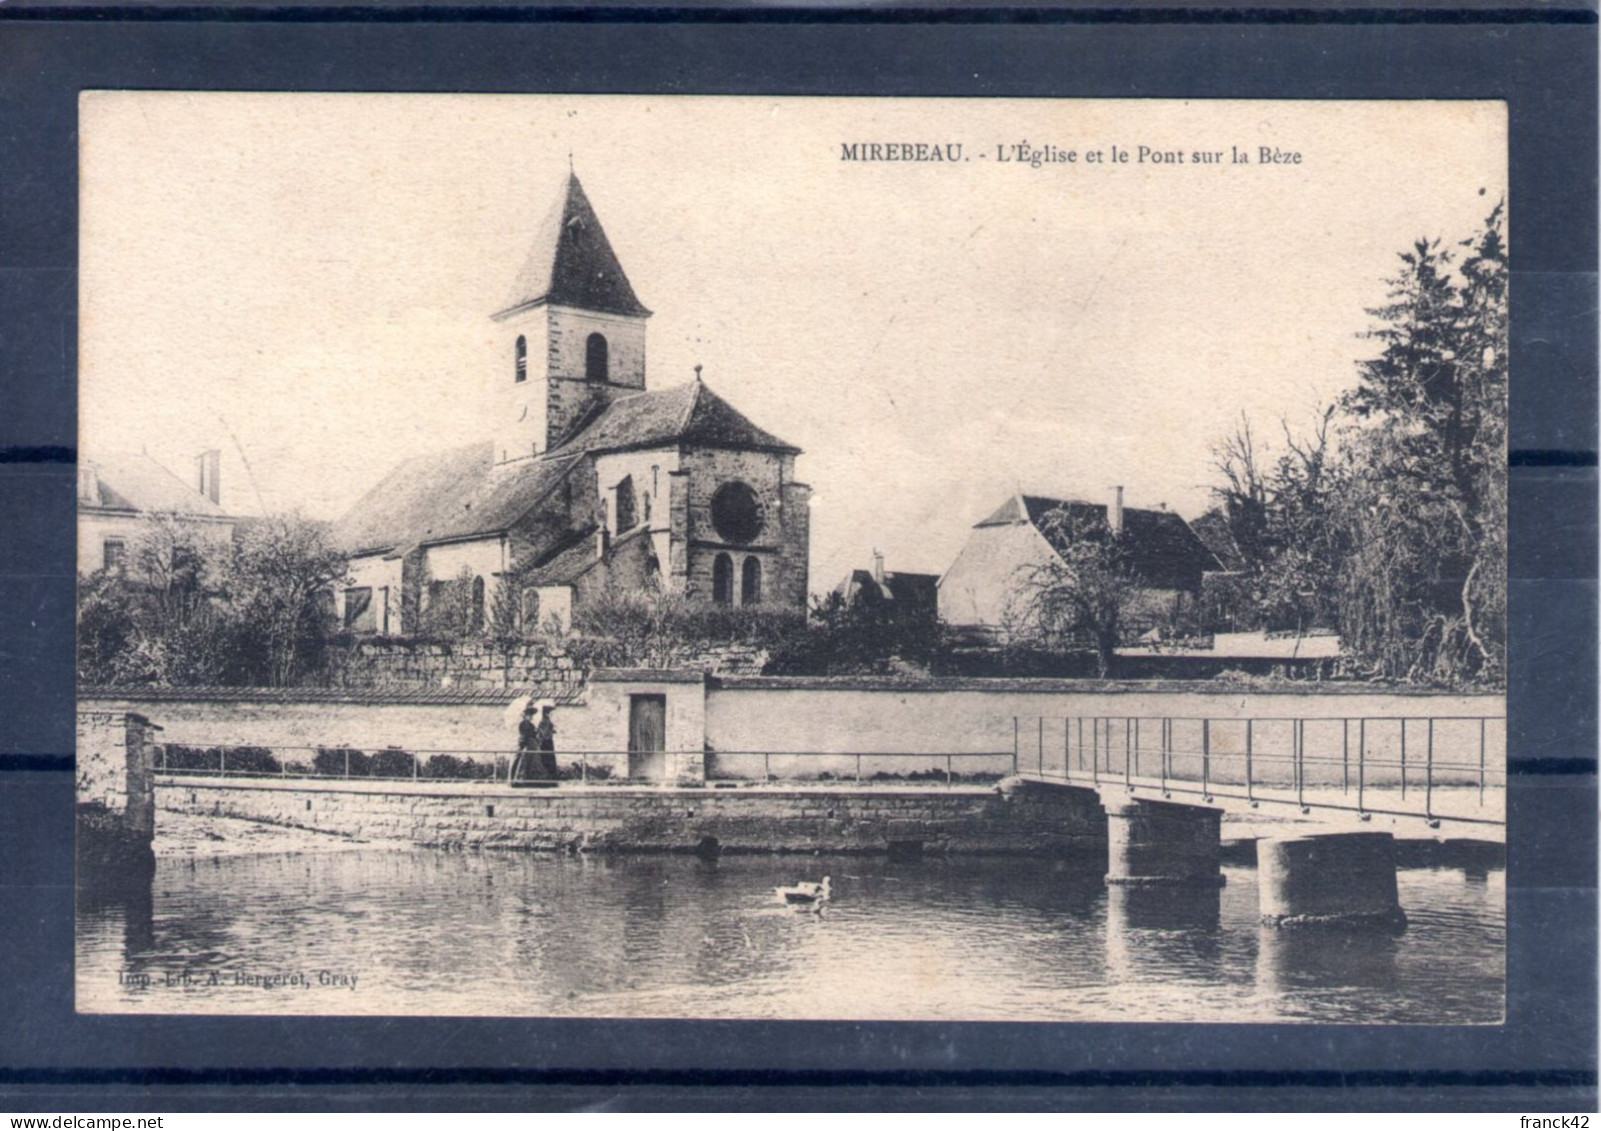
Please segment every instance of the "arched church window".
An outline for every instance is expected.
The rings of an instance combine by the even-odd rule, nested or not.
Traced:
[[[733,567],[732,560],[728,554],[722,553],[715,558],[713,570],[713,601],[720,605],[731,605],[733,601]]]
[[[586,342],[586,379],[593,381],[607,381],[609,377],[609,347],[606,339],[601,333],[591,333]]]
[[[761,600],[761,564],[755,556],[745,558],[742,569],[741,590],[741,605],[759,604]]]
[[[626,476],[617,484],[615,509],[616,521],[616,529],[618,533],[631,529],[636,524],[637,518],[636,494],[631,476]]]
[[[521,624],[525,633],[536,631],[540,620],[540,596],[537,588],[529,587],[522,590],[521,611]]]
[[[514,352],[515,358],[515,372],[514,379],[517,384],[525,381],[527,376],[527,344],[526,337],[521,335],[516,339]]]

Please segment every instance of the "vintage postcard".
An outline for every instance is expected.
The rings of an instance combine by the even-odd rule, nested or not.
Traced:
[[[91,1013],[1498,1024],[1505,1013],[1507,118],[1502,102],[1249,102],[228,94],[100,91],[82,95],[76,1004]]]

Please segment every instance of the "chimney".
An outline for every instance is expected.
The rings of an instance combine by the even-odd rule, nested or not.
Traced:
[[[196,458],[196,490],[214,504],[220,502],[220,450],[212,449],[200,453]]]
[[[96,505],[100,503],[97,469],[93,462],[79,462],[77,470],[77,501],[82,504]]]
[[[873,567],[872,572],[873,580],[877,583],[882,584],[884,577],[884,554],[875,548],[872,555],[873,561]]]
[[[1120,485],[1113,488],[1111,502],[1108,508],[1108,524],[1113,536],[1120,536],[1124,528],[1124,511],[1123,498],[1124,488]]]

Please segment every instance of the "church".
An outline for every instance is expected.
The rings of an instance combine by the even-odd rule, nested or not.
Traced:
[[[523,628],[570,623],[574,611],[607,591],[657,589],[724,606],[767,604],[803,609],[807,602],[810,487],[796,480],[797,448],[754,424],[700,378],[657,390],[647,388],[646,326],[652,312],[640,302],[575,174],[569,176],[506,300],[492,317],[503,363],[488,373],[482,390],[492,434],[471,445],[410,458],[396,466],[332,527],[335,540],[350,556],[351,584],[335,597],[339,617],[351,632],[395,634],[425,632],[430,608],[462,608],[471,627],[511,607]]]

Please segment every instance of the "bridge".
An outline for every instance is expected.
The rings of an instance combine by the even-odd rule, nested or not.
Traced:
[[[1505,716],[1334,717],[1091,716],[1013,717],[1015,778],[1042,787],[1095,791],[1108,817],[1108,884],[1134,886],[1218,886],[1221,882],[1221,817],[1246,818],[1274,813],[1290,822],[1255,838],[1262,920],[1279,925],[1336,922],[1405,923],[1395,887],[1394,830],[1505,843]]]
[[[802,732],[814,748],[702,749],[674,754],[671,776],[652,776],[661,752],[575,749],[561,754],[563,783],[549,782],[549,797],[605,790],[602,782],[660,791],[662,803],[692,816],[714,789],[759,809],[765,792],[834,793],[845,805],[803,800],[797,817],[826,828],[816,843],[894,844],[887,832],[860,824],[848,794],[866,802],[879,790],[899,790],[915,808],[919,789],[964,796],[998,837],[1014,827],[1019,812],[1051,812],[1049,835],[1093,839],[1107,848],[1106,880],[1116,889],[1215,889],[1221,884],[1224,816],[1235,839],[1254,842],[1265,922],[1403,921],[1396,897],[1394,837],[1505,842],[1505,715],[1278,715],[1242,713],[1244,701],[1229,699],[1207,715],[974,715],[971,732],[897,734],[899,749],[864,749],[858,726],[832,736],[810,729]],[[526,783],[512,780],[513,751],[285,745],[255,746],[153,740],[160,728],[133,712],[79,711],[80,820],[109,861],[149,861],[154,783],[214,777],[285,795],[297,783],[344,782],[345,793],[449,794],[486,819],[528,807]],[[1020,806],[985,804],[1001,795],[1027,791]],[[1337,710],[1342,697],[1331,695],[1313,707]],[[1011,750],[997,748],[1004,729],[1010,729]],[[672,831],[689,836],[689,816]]]

